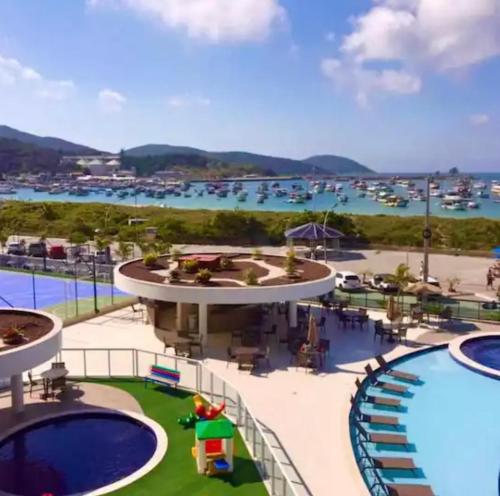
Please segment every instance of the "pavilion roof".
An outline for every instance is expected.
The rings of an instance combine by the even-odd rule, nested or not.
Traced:
[[[344,237],[343,233],[333,228],[327,226],[325,227],[318,223],[311,222],[285,231],[285,235],[287,239],[302,239],[313,240],[336,239]]]

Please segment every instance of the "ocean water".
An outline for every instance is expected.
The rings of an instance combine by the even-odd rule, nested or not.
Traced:
[[[302,204],[288,203],[288,197],[277,198],[271,195],[261,204],[257,203],[257,190],[262,181],[247,181],[243,183],[248,195],[246,202],[239,202],[234,194],[230,192],[226,199],[204,193],[203,197],[197,197],[195,190],[205,189],[205,182],[195,182],[190,190],[191,197],[168,195],[163,199],[148,198],[142,192],[134,196],[132,190],[127,197],[121,199],[114,195],[109,197],[103,192],[94,192],[86,196],[76,196],[67,194],[51,195],[45,192],[36,192],[28,188],[18,189],[16,195],[0,195],[0,199],[13,199],[25,201],[92,202],[127,205],[170,207],[184,209],[234,209],[262,211],[324,211],[333,207],[337,203],[334,212],[370,215],[380,214],[406,216],[425,215],[425,202],[411,200],[407,208],[393,208],[385,206],[369,197],[359,198],[357,190],[351,188],[348,182],[343,183],[343,192],[348,198],[348,202],[344,204],[338,203],[336,193],[326,192],[313,195],[313,199]],[[475,197],[474,200],[480,203],[480,208],[461,211],[445,210],[441,208],[441,199],[431,197],[431,215],[458,218],[482,217],[500,219],[500,203],[495,203],[494,198],[484,199]],[[292,184],[301,184],[305,191],[312,189],[306,180],[284,180],[279,182],[281,187],[291,190]],[[488,191],[492,180],[500,180],[500,174],[483,174],[476,177],[488,183]],[[407,197],[406,187],[394,186],[395,194]],[[452,181],[441,181],[441,189],[445,191],[453,186]],[[416,188],[425,188],[423,181],[416,181]],[[274,181],[268,180],[269,187]]]

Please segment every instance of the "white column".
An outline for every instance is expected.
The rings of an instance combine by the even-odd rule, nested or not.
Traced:
[[[199,333],[201,341],[205,345],[207,344],[208,336],[208,305],[204,303],[200,303],[198,306],[198,319]]]
[[[292,328],[297,327],[298,320],[297,317],[297,302],[295,301],[290,301],[289,304],[289,310],[288,308],[289,313],[288,317],[289,325]]]
[[[11,375],[10,383],[11,387],[12,405],[13,411],[16,413],[22,413],[24,410],[24,387],[22,374],[17,374],[12,376]]]

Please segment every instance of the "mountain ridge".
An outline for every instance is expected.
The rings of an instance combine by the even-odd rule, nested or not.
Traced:
[[[315,172],[321,174],[350,174],[373,173],[371,169],[351,159],[335,155],[316,155],[303,160],[299,160],[242,151],[209,151],[193,147],[162,144],[147,144],[124,150],[125,155],[137,157],[156,156],[185,153],[199,155],[237,165],[251,164],[266,169],[271,169],[277,174],[288,174],[307,175]]]

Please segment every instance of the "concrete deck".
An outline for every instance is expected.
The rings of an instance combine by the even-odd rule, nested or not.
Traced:
[[[41,385],[35,386],[30,396],[28,388],[25,388],[25,411],[21,414],[14,414],[11,410],[10,390],[0,393],[0,432],[13,427],[17,424],[55,413],[73,410],[83,410],[87,408],[97,408],[126,410],[142,414],[142,409],[138,402],[130,395],[124,391],[110,386],[82,382],[74,383],[74,387],[67,391],[45,401],[40,399]]]
[[[302,477],[309,489],[309,493],[315,496],[330,496],[333,487],[344,496],[362,496],[367,492],[353,459],[348,427],[349,397],[354,391],[354,378],[363,375],[364,365],[368,362],[374,364],[373,357],[381,352],[391,359],[427,345],[445,342],[463,333],[476,330],[499,330],[497,325],[462,324],[458,332],[437,331],[427,328],[416,328],[409,331],[407,345],[374,342],[372,329],[342,329],[333,315],[328,315],[325,336],[331,341],[331,351],[324,370],[316,374],[290,365],[290,358],[285,346],[279,346],[274,337],[269,341],[272,347],[271,370],[252,373],[237,370],[236,364],[227,364],[225,351],[230,342],[229,334],[209,334],[209,346],[204,359],[205,365],[238,389],[245,401],[276,443],[281,443],[281,453],[286,453],[299,475],[293,474],[294,468],[289,468],[294,477]],[[142,321],[139,314],[128,308],[63,329],[63,348],[136,348],[159,353],[163,353],[163,345],[154,334],[153,330]],[[371,312],[371,318],[383,318],[384,314]],[[130,363],[130,355],[123,353],[123,360]],[[318,315],[321,311],[318,307],[315,311]]]

